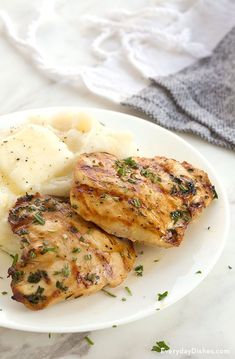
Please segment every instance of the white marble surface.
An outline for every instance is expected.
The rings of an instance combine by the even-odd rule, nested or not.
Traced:
[[[154,358],[161,354],[151,352],[152,345],[157,341],[164,340],[170,344],[171,349],[198,350],[213,350],[220,349],[227,350],[228,354],[213,354],[218,358],[235,358],[234,326],[235,312],[234,306],[235,298],[235,220],[235,158],[234,153],[211,145],[193,136],[179,134],[199,149],[213,165],[220,177],[228,194],[232,212],[232,224],[224,252],[213,270],[203,283],[184,299],[169,308],[143,320],[116,328],[98,331],[89,334],[95,344],[91,347],[83,340],[84,334],[52,334],[50,338],[47,334],[38,334],[14,331],[0,328],[0,359],[32,359],[75,358],[98,359],[102,358],[115,359],[133,359]],[[59,105],[80,105],[97,107],[128,112],[123,108],[96,97],[83,90],[75,91],[64,85],[48,81],[18,54],[0,35],[0,114],[16,111],[29,108]],[[28,1],[21,1],[20,6],[18,0],[0,0],[0,8],[7,9],[24,28],[31,9]],[[212,354],[189,353],[177,354],[166,354],[166,357],[195,358],[212,358]],[[95,12],[98,7],[96,0],[83,0],[82,4],[84,8]],[[131,5],[139,7],[140,1],[130,1]],[[116,1],[117,5],[123,6],[124,1]],[[231,265],[234,269],[229,269],[227,265]],[[111,8],[111,1],[107,4]],[[150,1],[142,1],[146,4]]]

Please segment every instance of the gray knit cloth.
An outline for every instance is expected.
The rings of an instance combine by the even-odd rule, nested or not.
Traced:
[[[148,115],[151,121],[161,125],[169,129],[197,134],[209,142],[234,150],[235,148],[235,26],[218,45],[211,56],[200,60],[194,64],[179,72],[170,76],[162,77],[152,80],[152,84],[135,95],[125,100],[122,104],[136,109]]]

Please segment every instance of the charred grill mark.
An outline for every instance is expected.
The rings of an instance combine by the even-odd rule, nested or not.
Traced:
[[[180,241],[179,235],[176,229],[168,229],[166,235],[164,236],[164,240],[168,243],[170,243],[174,245],[174,246],[178,246],[179,245],[181,240]]]
[[[112,277],[113,275],[113,271],[111,265],[110,266],[108,259],[111,260],[110,259],[110,255],[109,258],[107,259],[106,257],[101,251],[97,250],[96,249],[95,253],[98,258],[99,258],[101,263],[102,263],[103,267],[104,268],[106,273],[107,273],[109,277]]]
[[[94,196],[95,199],[97,195],[98,196],[100,196],[103,191],[101,190],[96,189],[92,189],[92,192],[88,191],[86,191],[86,188],[90,188],[86,185],[81,185],[82,189],[80,192],[80,185],[79,187],[77,186],[73,188],[73,192],[72,196],[76,197],[78,199],[82,202],[83,207],[85,207],[85,213],[92,213],[93,215],[97,213],[96,207],[92,206],[90,206],[92,205],[87,203],[85,194],[90,194],[91,192]],[[125,225],[130,226],[134,219],[130,217],[126,216],[125,219],[123,215],[122,219],[122,223],[125,223]],[[109,213],[109,218],[113,217],[112,216],[112,213]],[[99,215],[101,216],[99,217],[106,218],[106,214],[103,216]],[[130,210],[131,210],[131,205],[130,208],[126,208]],[[115,219],[115,216],[112,218]],[[96,194],[96,196],[95,197],[95,192]],[[128,199],[128,197],[125,198]]]
[[[14,299],[21,302],[27,307],[33,310],[43,309],[49,305],[72,297],[76,298],[84,294],[99,290],[101,286],[109,283],[116,285],[128,274],[121,269],[122,276],[118,277],[111,273],[117,273],[117,267],[109,262],[109,251],[116,253],[123,251],[128,247],[133,256],[124,259],[129,263],[129,271],[134,261],[134,250],[132,245],[125,244],[99,229],[94,225],[81,219],[71,208],[67,200],[50,197],[37,195],[29,197],[25,203],[21,199],[17,202],[20,206],[13,208],[12,212],[16,209],[16,214],[20,216],[20,220],[16,227],[11,227],[20,238],[21,242],[26,241],[20,260],[11,267],[8,272],[12,279],[11,284]],[[32,215],[40,210],[46,225],[34,224]],[[108,243],[108,249],[98,251],[100,245],[99,241]],[[25,218],[21,219],[23,213],[29,221],[25,225]],[[68,216],[71,212],[73,217]]]

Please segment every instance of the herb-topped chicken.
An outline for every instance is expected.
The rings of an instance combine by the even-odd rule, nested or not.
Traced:
[[[185,162],[181,162],[163,157],[145,158],[136,157],[119,160],[111,154],[97,153],[80,155],[75,168],[70,200],[75,211],[85,219],[93,222],[107,232],[114,235],[132,240],[165,247],[178,246],[181,242],[188,224],[202,212],[203,208],[207,207],[217,195],[206,173]]]
[[[13,298],[33,310],[43,309],[49,305],[71,298],[75,298],[98,291],[107,285],[114,287],[121,283],[132,268],[135,260],[135,252],[131,242],[117,238],[104,232],[91,223],[86,222],[75,213],[65,198],[37,195],[27,195],[18,199],[14,207],[9,213],[9,222],[14,233],[20,237],[23,251],[20,261],[15,261],[9,270],[9,274],[12,278],[11,286],[13,293]]]

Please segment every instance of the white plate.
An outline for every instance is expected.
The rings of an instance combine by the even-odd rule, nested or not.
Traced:
[[[10,280],[6,278],[7,269],[11,262],[8,257],[1,253],[0,266],[0,275],[4,277],[0,282],[1,287],[0,292],[7,290],[8,295],[0,295],[0,325],[5,327],[29,331],[42,332],[78,332],[101,329],[130,322],[142,318],[155,312],[157,308],[166,308],[182,298],[198,285],[208,274],[218,259],[224,246],[229,224],[229,217],[228,202],[224,191],[216,175],[208,162],[196,149],[176,135],[158,126],[139,118],[120,113],[105,110],[82,108],[83,111],[94,114],[97,119],[113,129],[122,130],[129,130],[133,132],[141,155],[146,156],[162,155],[176,159],[180,161],[185,160],[207,172],[218,193],[219,197],[202,215],[199,219],[189,226],[185,239],[179,248],[167,249],[152,248],[144,247],[144,254],[140,254],[137,260],[137,264],[142,264],[144,268],[144,277],[137,277],[132,271],[124,283],[111,291],[116,294],[116,298],[109,297],[102,292],[89,296],[56,305],[43,311],[33,312],[27,309],[21,304],[10,299]],[[67,109],[63,107],[59,108],[39,109],[10,114],[0,118],[0,129],[20,122],[29,115],[36,114],[54,114]],[[161,302],[157,302],[157,293],[168,291],[168,296]],[[134,295],[128,296],[123,287],[129,287]],[[81,108],[69,107],[69,111],[79,111]],[[127,301],[121,301],[122,297],[126,297]],[[199,269],[202,274],[195,274]],[[159,262],[153,261],[159,258]]]

